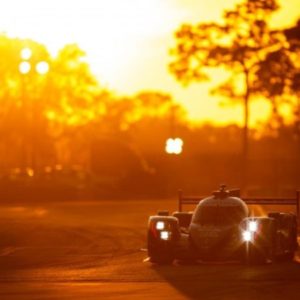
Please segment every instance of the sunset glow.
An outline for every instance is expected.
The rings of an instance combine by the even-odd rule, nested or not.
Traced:
[[[169,49],[174,44],[173,33],[183,22],[195,23],[201,21],[220,19],[224,8],[231,8],[239,1],[233,0],[227,1],[215,0],[207,2],[202,1],[164,0],[132,0],[128,1],[114,0],[110,1],[98,0],[65,0],[61,1],[55,0],[34,0],[22,1],[13,0],[2,3],[0,13],[0,30],[11,36],[26,38],[32,38],[43,43],[54,53],[68,43],[77,43],[87,54],[87,59],[101,83],[121,94],[132,94],[143,89],[164,90],[174,95],[175,99],[184,105],[192,119],[200,121],[212,121],[216,123],[232,122],[242,123],[241,107],[220,107],[220,99],[216,97],[212,98],[208,91],[210,84],[199,84],[184,88],[172,78],[167,69],[169,58]],[[292,24],[300,13],[297,0],[287,2],[281,1],[282,9],[273,19],[274,26]],[[252,121],[255,121],[268,113],[268,104],[254,104],[253,108]],[[25,49],[21,56],[26,60],[30,57],[30,53]],[[24,64],[22,70],[27,71]]]
[[[300,183],[300,0],[9,0],[0,2],[0,264],[1,300],[98,299],[231,299],[259,299],[269,294],[266,300],[296,299],[299,295],[300,261]]]

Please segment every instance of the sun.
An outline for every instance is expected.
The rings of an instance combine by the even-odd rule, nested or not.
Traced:
[[[129,70],[137,57],[143,44],[170,29],[168,23],[168,10],[167,1],[153,0],[130,0],[126,1],[120,0],[42,0],[29,0],[25,1],[11,0],[2,5],[0,12],[0,31],[6,32],[11,36],[26,38],[31,38],[43,43],[54,53],[67,43],[78,43],[87,53],[87,58],[91,65],[93,70],[102,80],[112,85],[115,80]]]

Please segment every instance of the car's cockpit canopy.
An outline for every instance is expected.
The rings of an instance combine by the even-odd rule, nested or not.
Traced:
[[[196,208],[193,218],[192,222],[198,224],[203,225],[222,226],[226,226],[238,224],[245,218],[248,216],[248,210],[247,206],[241,199],[234,197],[219,198],[217,197],[211,197],[201,201]]]

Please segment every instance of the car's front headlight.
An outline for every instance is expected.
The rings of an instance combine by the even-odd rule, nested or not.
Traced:
[[[171,232],[167,231],[161,231],[160,234],[160,238],[163,240],[170,240],[171,238]]]
[[[156,228],[157,230],[161,230],[165,229],[165,223],[162,221],[158,221],[156,224]]]
[[[248,242],[252,240],[252,235],[251,231],[247,230],[245,231],[243,231],[242,236],[243,236],[243,240],[246,242]]]
[[[258,227],[257,221],[250,221],[248,225],[248,230],[251,232],[256,232]]]

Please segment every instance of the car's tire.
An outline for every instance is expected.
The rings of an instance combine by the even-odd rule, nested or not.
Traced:
[[[244,261],[247,263],[245,264],[254,265],[262,264],[266,263],[266,253],[262,252],[261,250],[256,248],[253,244],[249,244],[246,250]]]
[[[150,260],[150,262],[161,265],[169,265],[173,263],[174,259],[173,255],[170,253],[160,253],[159,251],[155,250],[153,251],[151,251],[151,253],[148,252]]]
[[[249,243],[248,245],[245,245],[244,254],[245,256],[244,261],[250,265],[255,264],[263,264],[269,262],[273,262],[275,259],[275,255],[276,233],[276,223],[274,219],[268,218],[261,218],[259,222],[263,226],[261,230],[262,236],[263,238],[259,240],[256,244]]]
[[[291,218],[291,223],[290,236],[290,240],[291,246],[290,244],[291,252],[295,253],[294,252],[298,250],[297,231],[298,231],[297,218],[295,215],[292,215]]]
[[[298,247],[297,240],[297,223],[296,216],[292,214],[282,213],[281,212],[279,220],[280,224],[280,228],[282,228],[287,232],[287,236],[285,236],[284,243],[285,244],[282,244],[283,249],[283,253],[278,256],[277,259],[279,261],[293,261],[294,259],[295,253]]]
[[[297,221],[295,216],[294,215],[290,215],[289,222],[289,248],[288,252],[284,255],[284,260],[287,261],[293,261],[294,259],[295,253],[298,247],[297,240]]]
[[[179,234],[178,220],[173,217],[160,217],[154,216],[150,217],[147,240],[148,255],[150,259],[150,262],[158,264],[171,264],[174,259],[174,249],[176,242],[179,238],[180,232]],[[167,240],[164,240],[159,237],[159,232],[151,225],[159,221],[163,221],[167,223],[168,230],[170,230],[171,234],[171,238]]]
[[[161,243],[155,240],[151,235],[149,232],[148,237],[148,255],[150,259],[150,262],[158,264],[172,264],[174,257],[172,246],[171,244],[165,243]]]

